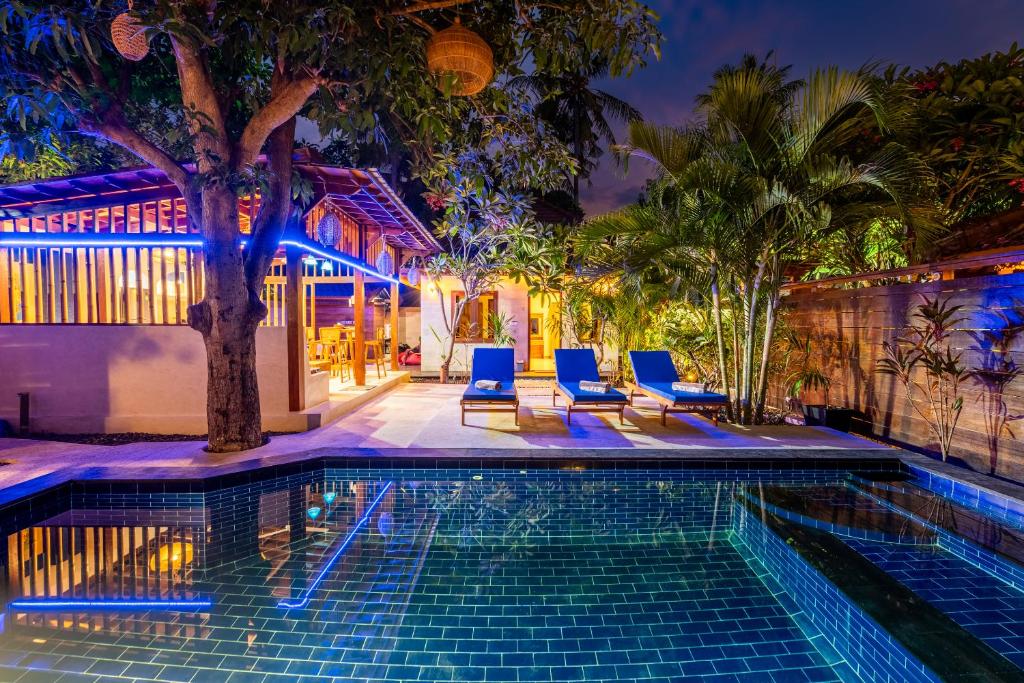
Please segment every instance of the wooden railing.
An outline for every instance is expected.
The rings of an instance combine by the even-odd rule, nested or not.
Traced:
[[[185,324],[188,306],[202,298],[205,284],[200,250],[196,248],[172,247],[110,247],[106,248],[18,247],[0,245],[0,324]]]
[[[203,298],[205,286],[201,239],[190,225],[181,197],[144,195],[137,202],[66,210],[60,207],[33,207],[25,216],[0,220],[0,324],[107,324],[186,325],[188,307]],[[260,295],[269,309],[262,326],[285,325],[284,260],[279,258],[272,266]],[[312,256],[303,262],[302,275],[312,296],[314,283],[335,284],[352,282],[354,273],[352,266]],[[342,228],[335,249],[358,258],[366,248],[361,227],[345,215],[339,215]],[[242,233],[248,232],[248,218],[258,209],[258,198],[241,198]],[[325,209],[319,207],[306,216],[307,230],[313,231]],[[372,246],[371,263],[383,248],[395,255],[394,248],[379,241]]]

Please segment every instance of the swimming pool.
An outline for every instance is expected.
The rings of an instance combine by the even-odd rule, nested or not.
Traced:
[[[9,507],[2,513],[7,581],[0,649],[0,681],[427,681],[671,681],[1023,680],[1024,676],[1024,515],[1011,503],[943,491],[941,479],[916,476],[894,461],[810,467],[759,465],[696,467],[682,463],[527,462],[466,468],[360,467],[331,460],[213,480],[69,484]]]

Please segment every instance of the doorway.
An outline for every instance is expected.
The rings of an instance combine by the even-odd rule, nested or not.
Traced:
[[[533,373],[552,373],[554,369],[553,351],[560,345],[560,334],[557,315],[558,303],[557,297],[547,294],[538,294],[529,297],[528,310],[529,325],[528,370]]]

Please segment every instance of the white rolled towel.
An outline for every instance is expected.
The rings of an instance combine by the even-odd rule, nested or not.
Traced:
[[[479,379],[474,384],[475,388],[479,390],[490,390],[495,391],[501,389],[501,382],[497,380]]]
[[[604,382],[589,381],[583,380],[585,381],[580,381],[579,385],[581,390],[596,393],[607,393],[610,391],[611,387],[610,383]]]
[[[697,383],[683,382],[673,382],[671,386],[673,391],[689,393],[703,393],[704,389],[702,385]]]

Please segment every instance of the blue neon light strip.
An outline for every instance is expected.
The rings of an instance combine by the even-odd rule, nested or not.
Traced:
[[[212,601],[203,599],[195,600],[74,600],[52,599],[21,599],[9,602],[8,609],[34,611],[93,610],[151,610],[184,611],[201,610],[212,607]]]
[[[91,233],[87,237],[82,233],[0,233],[0,245],[9,247],[38,248],[204,248],[204,241],[199,236],[156,233],[113,234]],[[339,252],[332,250],[328,251],[311,242],[291,239],[282,239],[278,245],[296,247],[325,259],[348,266],[373,277],[389,282],[401,284],[399,279],[379,272],[367,264],[357,259],[347,257]],[[243,238],[240,243],[244,249],[248,240]]]
[[[365,514],[354,525],[344,540],[322,567],[314,579],[306,589],[298,600],[280,600],[277,607],[286,608],[303,608],[309,603],[313,593],[317,590],[320,584],[334,565],[349,546],[362,527],[367,523],[380,502],[393,485],[393,481],[388,481],[368,508]]]
[[[0,245],[7,246],[31,248],[121,248],[125,247],[182,248],[200,248],[204,245],[202,238],[195,235],[182,235],[155,233],[107,234],[95,233],[0,233]]]
[[[282,246],[294,246],[316,255],[322,258],[346,265],[374,277],[391,283],[401,284],[400,280],[391,276],[381,273],[368,265],[356,259],[347,258],[338,252],[332,251],[326,251],[316,246],[310,242],[287,239],[282,239],[279,244]]]

